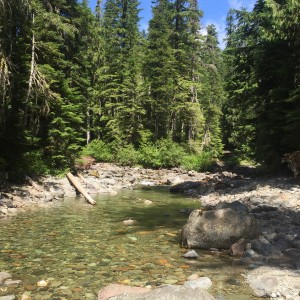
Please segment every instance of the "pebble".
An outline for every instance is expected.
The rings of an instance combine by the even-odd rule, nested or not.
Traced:
[[[44,280],[40,280],[42,281],[38,281],[37,284],[38,287],[47,287],[48,285],[48,283]]]
[[[137,221],[130,219],[126,220],[125,221],[124,219],[123,224],[128,225],[132,225]]]
[[[198,258],[198,255],[196,251],[194,250],[190,250],[192,251],[189,251],[182,256],[185,258],[194,259]]]

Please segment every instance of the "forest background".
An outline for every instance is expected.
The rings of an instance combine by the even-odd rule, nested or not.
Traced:
[[[224,149],[232,151],[237,161],[245,160],[257,162],[273,171],[280,167],[283,154],[300,149],[300,2],[296,0],[257,0],[252,11],[232,9],[228,12],[226,46],[224,50],[219,49],[216,27],[212,24],[207,26],[204,34],[200,25],[202,16],[197,0],[158,0],[153,2],[152,15],[147,32],[139,30],[140,13],[139,2],[135,0],[108,0],[103,3],[99,0],[94,14],[86,1],[68,0],[0,0],[0,172],[14,178],[21,178],[26,174],[35,175],[62,172],[73,167],[76,160],[82,155],[90,155],[101,161],[158,168],[180,166],[190,169],[206,170],[215,159],[222,156]]]

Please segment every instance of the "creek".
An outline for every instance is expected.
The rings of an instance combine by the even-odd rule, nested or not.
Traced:
[[[21,213],[11,218],[0,221],[0,271],[11,273],[14,279],[22,280],[19,284],[8,286],[0,285],[0,296],[14,294],[19,300],[23,294],[30,295],[32,300],[57,299],[97,299],[97,293],[103,287],[111,283],[120,283],[138,286],[150,285],[154,287],[163,284],[183,284],[189,276],[195,273],[209,277],[213,283],[210,293],[219,299],[229,300],[238,299],[253,299],[242,274],[249,268],[241,259],[230,257],[226,254],[197,250],[199,256],[197,260],[187,260],[181,256],[188,250],[181,248],[179,242],[180,231],[189,216],[182,213],[188,209],[200,208],[199,200],[171,194],[164,187],[154,189],[125,191],[115,196],[103,195],[96,196],[97,206],[92,206],[80,199],[71,198],[53,203],[52,207]],[[47,281],[47,287],[37,287],[36,283],[41,280]],[[129,219],[136,221],[132,226],[126,225],[122,222]],[[153,201],[150,205],[145,204],[145,200]]]

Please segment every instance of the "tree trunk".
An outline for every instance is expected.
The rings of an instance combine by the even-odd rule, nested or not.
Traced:
[[[90,204],[95,205],[96,203],[96,201],[92,199],[92,198],[85,190],[73,175],[69,172],[66,176],[78,192],[81,193]]]

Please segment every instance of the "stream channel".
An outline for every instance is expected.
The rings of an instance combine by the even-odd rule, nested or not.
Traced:
[[[181,196],[170,194],[165,187],[148,190],[135,190],[122,192],[115,196],[101,195],[95,198],[97,202],[96,206],[92,206],[80,199],[67,199],[55,202],[49,208],[37,209],[31,212],[21,213],[12,218],[0,221],[0,271],[9,273],[22,282],[8,287],[0,284],[0,297],[4,295],[15,295],[18,300],[23,295],[29,295],[31,299],[43,300],[48,299],[56,300],[67,299],[97,299],[97,293],[103,287],[111,283],[120,283],[138,286],[150,285],[154,287],[163,284],[183,284],[189,276],[195,273],[212,279],[213,285],[209,292],[218,299],[231,300],[244,300],[253,299],[242,274],[249,268],[241,259],[230,257],[226,254],[213,254],[208,251],[196,250],[199,255],[198,260],[189,260],[181,257],[187,250],[180,247],[179,241],[180,231],[188,219],[188,214],[182,214],[182,210],[200,208],[199,199],[188,198]],[[42,279],[48,282],[48,287],[37,287],[36,283]],[[130,226],[123,224],[126,219],[133,219],[137,222]],[[144,200],[151,200],[152,204],[146,205]]]

